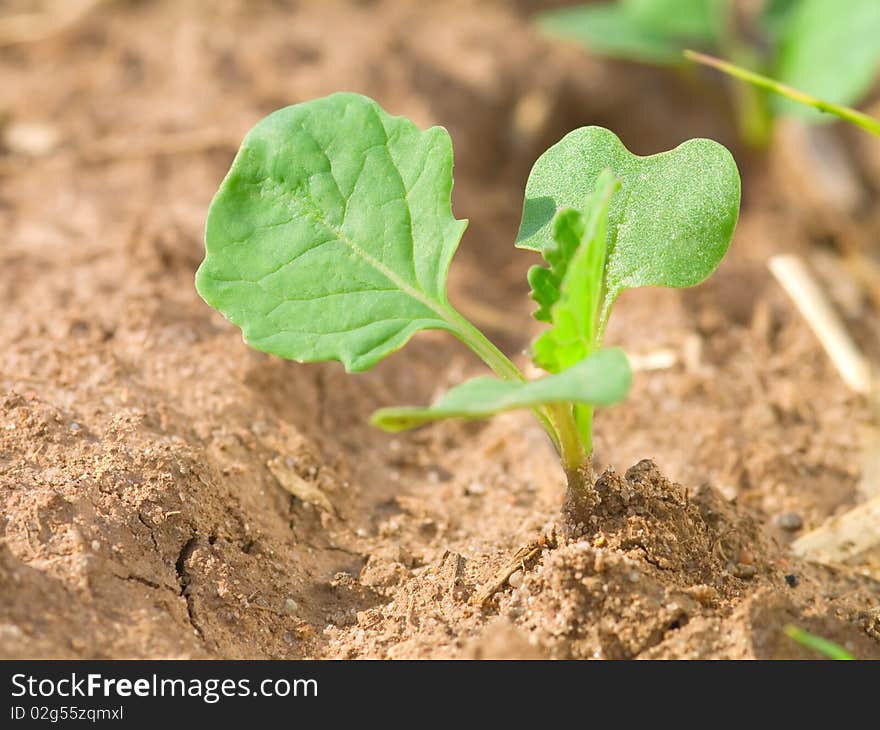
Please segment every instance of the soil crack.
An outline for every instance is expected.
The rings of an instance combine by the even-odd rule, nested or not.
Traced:
[[[204,633],[196,620],[194,606],[193,598],[189,589],[192,581],[187,564],[198,545],[198,537],[194,534],[190,539],[185,542],[181,549],[175,564],[175,568],[180,588],[179,595],[185,599],[189,621],[194,630],[199,638],[204,640]]]
[[[156,582],[135,574],[123,575],[114,574],[114,576],[120,580],[140,583],[141,584],[154,589],[167,590],[179,595],[178,590],[166,584]]]
[[[153,544],[155,549],[159,555],[161,555],[161,551],[159,547],[158,541],[155,535],[153,526],[150,524],[141,512],[138,512],[137,515],[138,519],[148,530]]]
[[[664,565],[656,558],[651,555],[647,546],[639,542],[631,544],[634,548],[641,551],[643,560],[650,565],[660,570],[668,571],[673,569],[668,565]]]

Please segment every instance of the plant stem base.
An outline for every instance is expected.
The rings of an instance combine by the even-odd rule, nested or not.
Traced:
[[[564,525],[570,537],[577,536],[585,530],[595,502],[593,486],[594,476],[592,465],[589,461],[576,469],[566,470],[567,485],[566,498],[563,508]]]

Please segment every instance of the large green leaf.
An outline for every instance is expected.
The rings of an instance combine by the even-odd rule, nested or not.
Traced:
[[[490,377],[480,377],[466,382],[448,391],[431,407],[396,407],[380,409],[371,417],[374,424],[388,431],[400,431],[433,421],[450,418],[481,419],[501,412],[558,403],[575,403],[607,406],[623,400],[627,395],[631,382],[631,370],[621,349],[611,348],[596,352],[578,364],[560,373],[529,381],[505,381]]]
[[[549,372],[559,372],[582,360],[596,348],[596,328],[603,291],[603,278],[606,256],[607,215],[612,195],[620,184],[610,171],[606,170],[600,177],[584,212],[571,208],[563,208],[553,221],[553,236],[555,245],[544,250],[543,254],[550,264],[550,268],[534,267],[528,272],[533,291],[532,296],[541,306],[539,312],[549,311],[552,326],[541,335],[532,346],[533,360],[541,367]]]
[[[564,207],[583,208],[594,190],[600,173],[608,167],[621,182],[621,188],[611,199],[608,218],[606,279],[600,327],[604,324],[611,304],[622,289],[646,286],[687,287],[700,283],[714,271],[728,248],[737,221],[740,198],[740,181],[736,164],[726,147],[708,139],[693,139],[668,152],[642,157],[631,154],[611,131],[598,127],[585,127],[571,132],[537,159],[527,182],[523,215],[517,240],[518,247],[542,251],[553,245],[552,222],[558,210]]]
[[[871,86],[880,67],[880,0],[846,0],[839,2],[828,0],[801,0],[786,16],[786,23],[779,28],[780,49],[772,75],[779,81],[835,104],[849,105],[856,102]],[[817,120],[830,118],[802,105],[781,97],[773,97],[773,103],[780,112],[808,117]]]
[[[446,300],[445,285],[448,267],[466,225],[451,214],[453,152],[448,132],[438,126],[423,132],[407,119],[388,115],[372,99],[344,92],[277,111],[258,123],[248,134],[210,208],[206,233],[206,257],[197,274],[196,287],[203,298],[241,328],[247,343],[258,349],[298,361],[340,360],[349,371],[365,370],[404,344],[416,331],[431,328],[456,330],[455,317]]]

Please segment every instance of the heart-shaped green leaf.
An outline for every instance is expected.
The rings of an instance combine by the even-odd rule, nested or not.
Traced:
[[[740,181],[736,164],[726,147],[707,139],[692,139],[668,152],[642,157],[630,153],[612,131],[591,125],[571,132],[537,159],[527,182],[523,214],[516,246],[541,252],[553,245],[552,220],[561,207],[583,208],[594,190],[600,173],[608,167],[620,181],[621,188],[611,199],[608,216],[605,292],[600,327],[604,325],[611,304],[622,289],[646,286],[686,287],[700,283],[714,271],[728,248],[738,216],[740,197]]]
[[[416,331],[429,328],[457,330],[456,315],[447,303],[445,291],[447,269],[466,225],[451,214],[453,152],[448,132],[438,126],[423,132],[407,119],[388,115],[372,100],[356,94],[342,93],[278,110],[250,130],[212,204],[206,228],[206,257],[197,274],[196,285],[202,297],[242,329],[246,342],[258,349],[298,361],[340,360],[349,371],[365,370],[404,344]]]
[[[627,395],[631,382],[631,372],[624,352],[616,347],[596,352],[576,365],[560,373],[529,381],[505,381],[490,377],[479,377],[466,382],[448,391],[431,407],[396,407],[380,409],[372,415],[372,423],[388,431],[399,431],[447,418],[480,419],[502,412],[557,403],[608,406],[623,400]]]

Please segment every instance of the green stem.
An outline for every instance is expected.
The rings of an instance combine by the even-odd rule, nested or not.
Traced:
[[[574,409],[570,405],[560,404],[553,407],[561,437],[561,458],[567,482],[566,498],[563,511],[570,526],[586,525],[591,510],[590,487],[593,478],[590,460],[591,450],[588,437],[585,444],[573,413]]]
[[[738,118],[737,120],[740,134],[746,143],[751,147],[758,150],[765,149],[771,141],[773,127],[771,115],[769,111],[766,96],[761,90],[749,85],[738,85],[734,97]]]
[[[736,112],[738,129],[745,143],[755,149],[765,149],[771,141],[773,130],[773,119],[766,92],[749,84],[738,84],[730,91]],[[726,32],[721,34],[717,44],[723,55],[732,60],[733,64],[743,68],[758,67],[761,62],[761,58],[756,48],[751,43],[741,40],[733,8],[729,7],[726,22]]]
[[[592,454],[592,426],[594,411],[593,405],[582,404],[575,407],[574,418],[576,425],[584,451],[588,456]]]
[[[759,88],[767,90],[816,109],[821,112],[833,114],[880,137],[880,120],[851,108],[827,102],[765,76],[756,73],[715,57],[695,51],[687,50],[683,53],[688,59],[716,69],[743,81],[750,83]]]
[[[512,361],[503,354],[486,336],[455,309],[449,306],[447,320],[453,327],[451,331],[481,359],[491,369],[503,380],[526,381],[526,377]],[[550,438],[564,463],[567,452],[564,446],[560,425],[552,415],[550,407],[538,407],[532,411]],[[562,428],[568,428],[564,423]]]
[[[526,377],[513,362],[478,329],[458,312],[450,306],[448,312],[449,316],[448,320],[453,326],[452,332],[478,356],[491,369],[500,377],[506,380],[525,381]]]
[[[567,404],[556,404],[548,408],[559,437],[559,452],[563,467],[567,476],[579,471],[584,465],[587,454],[584,449],[573,415],[571,406]]]

